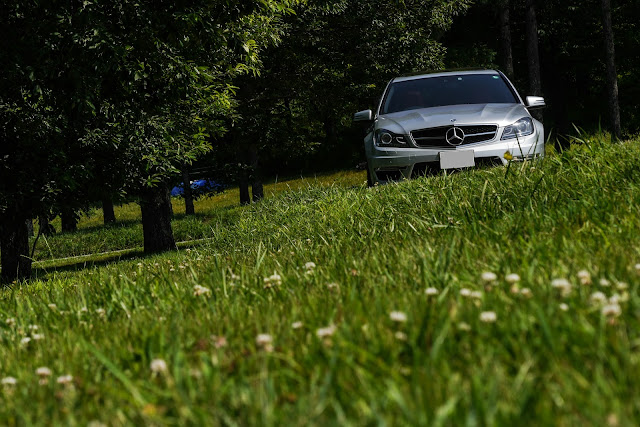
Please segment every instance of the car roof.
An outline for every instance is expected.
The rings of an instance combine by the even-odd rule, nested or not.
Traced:
[[[392,80],[391,83],[414,80],[426,78],[437,77],[449,76],[456,75],[456,76],[463,75],[476,75],[480,74],[491,75],[499,75],[500,73],[495,70],[478,69],[476,70],[471,70],[447,71],[428,73],[406,76],[397,77]]]

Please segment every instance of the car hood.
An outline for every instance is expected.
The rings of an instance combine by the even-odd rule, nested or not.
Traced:
[[[414,130],[435,127],[450,126],[455,122],[458,126],[484,124],[495,124],[502,127],[509,125],[524,117],[531,117],[523,104],[471,104],[469,105],[457,105],[419,109],[393,113],[379,116],[376,127],[406,134]]]

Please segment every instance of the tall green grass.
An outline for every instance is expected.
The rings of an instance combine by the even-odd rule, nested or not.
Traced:
[[[276,192],[261,203],[240,209],[210,202],[197,219],[177,219],[176,234],[207,240],[172,253],[110,263],[111,259],[95,258],[96,265],[44,266],[42,280],[3,291],[0,297],[0,377],[14,377],[18,384],[1,386],[0,419],[9,424],[37,423],[174,424],[288,425],[361,424],[439,425],[488,424],[635,425],[639,412],[639,315],[640,141],[614,144],[595,136],[565,152],[552,152],[542,161],[419,179],[367,189],[362,174],[295,183],[301,188]],[[107,231],[93,225],[75,234],[56,236],[56,246],[99,247]],[[104,247],[135,246],[140,229],[120,226],[109,229],[115,243]],[[44,365],[53,372],[40,383],[35,370]],[[69,373],[74,378],[69,384],[57,384],[56,378]],[[80,249],[57,249],[60,256],[84,252]],[[483,280],[482,272],[494,272],[496,280]]]

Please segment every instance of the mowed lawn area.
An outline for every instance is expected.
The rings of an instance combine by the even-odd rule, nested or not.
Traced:
[[[174,229],[180,250],[144,258],[138,205],[132,204],[117,209],[118,224],[103,228],[99,211],[80,221],[80,231],[40,240],[36,254],[36,280],[0,291],[0,423],[7,424],[184,425],[635,425],[640,416],[640,140],[611,144],[605,137],[591,137],[561,153],[550,149],[545,160],[429,177],[367,189],[364,172],[347,172],[270,184],[264,202],[238,208],[235,190],[196,203],[196,217],[182,217],[183,208],[176,199]]]

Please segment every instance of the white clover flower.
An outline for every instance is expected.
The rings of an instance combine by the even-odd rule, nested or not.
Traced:
[[[397,340],[401,341],[405,341],[409,338],[407,336],[404,332],[400,331],[396,331],[398,332],[395,332],[394,336]]]
[[[88,313],[88,310],[86,306],[82,307],[79,311],[79,314]]]
[[[274,274],[270,276],[263,279],[264,283],[264,288],[267,289],[278,286],[280,286],[282,282],[282,279],[280,275],[276,273],[274,273]]]
[[[593,293],[590,297],[590,299],[591,303],[598,304],[603,304],[607,302],[607,298],[605,294],[599,291]]]
[[[58,384],[66,385],[69,384],[73,381],[73,376],[69,375],[62,375],[64,376],[59,376],[56,381],[57,381]]]
[[[563,278],[557,278],[552,280],[551,285],[553,287],[560,290],[562,295],[566,296],[570,293],[572,289],[572,285],[571,284],[567,279]]]
[[[5,321],[6,324],[11,327],[16,325],[16,319],[14,318],[7,318]]]
[[[463,331],[467,331],[471,330],[471,328],[469,324],[465,322],[459,322],[457,326],[459,330]]]
[[[495,273],[487,271],[486,271],[481,274],[481,276],[482,280],[486,282],[492,282],[496,280],[497,280],[497,276]]]
[[[404,312],[398,311],[393,311],[389,313],[389,315],[390,319],[395,322],[403,323],[407,321],[407,316]]]
[[[304,268],[309,271],[310,271],[316,268],[316,264],[314,262],[310,261],[305,263]]]
[[[497,314],[493,311],[485,311],[480,314],[480,321],[484,322],[485,323],[492,323],[496,322],[497,318]]]
[[[256,336],[256,344],[259,346],[263,347],[272,343],[273,339],[271,335],[263,333]]]
[[[618,294],[614,294],[608,299],[608,303],[611,304],[618,304],[622,301],[622,297]]]
[[[28,329],[31,331],[36,331],[40,328],[39,327],[38,325],[32,325],[34,324],[30,325],[29,324]]]
[[[166,362],[162,359],[156,358],[158,359],[153,359],[150,364],[150,370],[151,370],[153,374],[163,374],[167,372],[168,371],[168,367]]]
[[[483,297],[483,293],[480,291],[473,291],[470,293],[470,297],[474,299],[482,299]]]
[[[505,281],[510,284],[514,284],[520,281],[521,279],[519,275],[514,273],[513,273],[505,276]]]
[[[437,289],[433,287],[430,287],[425,290],[426,295],[431,296],[437,295],[439,293],[438,289]]]
[[[53,303],[49,303],[51,304],[48,304],[48,308],[50,308],[52,310],[57,310],[57,305]]]
[[[303,322],[299,321],[296,321],[291,324],[292,329],[299,329],[303,327]]]
[[[195,296],[199,296],[208,295],[211,293],[210,289],[197,284],[193,287],[193,295]]]
[[[317,337],[322,339],[323,338],[327,338],[333,336],[337,329],[335,325],[329,325],[329,326],[322,328],[317,329],[316,332]]]
[[[599,285],[603,287],[609,287],[611,286],[611,282],[605,278],[601,278],[599,282]]]
[[[625,282],[617,282],[616,287],[619,290],[627,290],[628,288],[628,284]]]
[[[29,337],[25,337],[21,339],[20,344],[24,346],[26,346],[31,342],[31,338]]]
[[[17,384],[17,379],[13,377],[9,376],[7,377],[5,377],[0,381],[2,385],[7,386],[13,386]]]
[[[639,275],[640,273],[640,263],[636,264],[635,264],[634,268]]]
[[[520,291],[520,293],[523,297],[528,298],[532,297],[532,291],[528,288],[522,288]]]
[[[460,295],[464,297],[470,297],[472,292],[468,289],[466,288],[462,288],[460,291]]]
[[[44,339],[45,338],[44,334],[39,334],[35,333],[37,334],[32,334],[32,336],[31,336],[34,341],[39,341]]]
[[[98,308],[97,310],[96,308],[96,313],[100,318],[104,318],[106,315],[106,310],[103,308]]]
[[[338,291],[339,289],[339,285],[336,283],[329,283],[328,285],[327,283],[327,288],[332,291]]]
[[[36,369],[36,374],[40,377],[47,377],[51,376],[52,372],[48,367],[40,367]]]
[[[561,303],[559,306],[560,310],[564,311],[568,311],[569,310],[569,306],[565,303]]]
[[[621,315],[621,308],[619,304],[615,303],[613,304],[607,304],[602,307],[602,314],[607,317],[617,317]]]
[[[588,285],[592,283],[591,276],[589,272],[585,270],[582,270],[577,273],[577,276],[579,280],[582,285]]]

